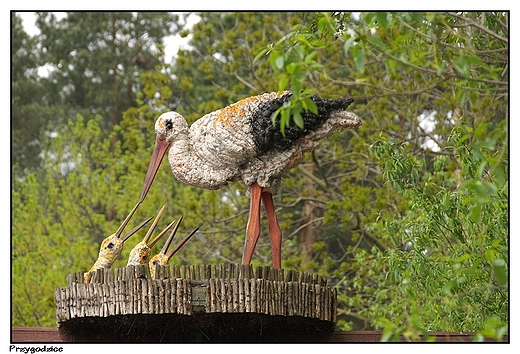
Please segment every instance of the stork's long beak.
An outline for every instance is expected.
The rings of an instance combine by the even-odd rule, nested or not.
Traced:
[[[177,253],[182,246],[197,232],[200,227],[200,226],[196,228],[184,239],[173,249],[166,255],[168,262],[174,254]]]
[[[123,231],[126,226],[130,220],[137,209],[141,202],[138,202],[130,212],[118,229],[114,235],[118,238],[119,238]]]
[[[167,251],[178,229],[183,218],[182,215],[177,222],[177,223],[171,233],[160,252],[160,254],[166,254]]]
[[[148,241],[150,238],[164,212],[165,206],[164,204],[163,206],[159,212],[150,228],[145,236],[143,240],[144,243],[148,243]]]
[[[142,202],[145,198],[149,190],[157,172],[159,168],[163,158],[170,144],[167,142],[156,137],[156,142],[155,146],[147,173],[145,178],[143,187],[139,202]]]
[[[123,241],[121,242],[124,242],[131,236],[138,231],[148,223],[153,217],[150,217],[144,221],[140,224],[138,225],[128,233],[121,237],[119,238]]]

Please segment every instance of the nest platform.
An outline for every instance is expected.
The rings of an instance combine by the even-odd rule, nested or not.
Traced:
[[[336,289],[327,287],[327,281],[320,275],[261,266],[230,264],[218,265],[156,266],[155,277],[151,277],[148,265],[99,270],[93,273],[89,283],[83,283],[83,272],[70,274],[67,278],[68,287],[55,289],[55,297],[58,328],[80,341],[175,342],[283,342],[321,333],[328,335],[335,327],[337,296]]]

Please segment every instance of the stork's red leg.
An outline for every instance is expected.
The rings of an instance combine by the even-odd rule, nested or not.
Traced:
[[[256,182],[251,185],[250,190],[250,206],[249,217],[246,230],[246,237],[242,261],[242,264],[250,264],[254,250],[256,246],[258,239],[260,235],[260,206],[262,191],[262,189]]]
[[[261,196],[266,212],[269,229],[272,251],[272,260],[274,268],[281,268],[281,254],[282,234],[276,215],[271,192],[264,191]]]

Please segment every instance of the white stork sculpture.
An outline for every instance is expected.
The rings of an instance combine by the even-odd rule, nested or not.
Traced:
[[[184,183],[206,189],[217,189],[229,182],[242,181],[250,190],[250,212],[246,230],[246,237],[242,263],[249,265],[260,234],[260,202],[265,206],[271,243],[273,267],[281,268],[281,250],[282,234],[276,217],[272,194],[279,186],[282,173],[300,164],[305,153],[317,148],[320,140],[343,128],[357,128],[363,122],[357,115],[345,109],[354,101],[350,98],[326,99],[315,96],[311,97],[318,109],[318,115],[307,111],[301,111],[304,127],[302,130],[293,124],[286,128],[283,135],[278,124],[272,125],[272,114],[291,99],[292,93],[285,90],[281,95],[275,92],[251,97],[241,100],[229,106],[207,114],[196,121],[189,128],[185,119],[177,112],[168,112],[161,115],[155,122],[156,144],[145,179],[140,201],[144,201],[165,153],[170,148],[168,156],[173,174],[178,180]]]

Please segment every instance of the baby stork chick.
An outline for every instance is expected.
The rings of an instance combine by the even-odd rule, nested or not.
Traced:
[[[169,247],[177,231],[182,220],[182,216],[175,226],[166,242],[160,252],[160,253],[151,258],[150,263],[149,261],[150,272],[152,279],[155,279],[155,265],[166,265],[168,262],[191,237],[198,231],[199,227],[196,228],[173,249],[167,253]]]
[[[115,233],[104,239],[101,245],[98,258],[89,271],[84,274],[84,282],[88,283],[93,272],[99,269],[105,268],[106,269],[110,268],[115,261],[119,256],[121,254],[124,242],[148,223],[153,218],[151,217],[141,223],[122,237],[121,234],[140,204],[139,201],[134,207]]]
[[[173,225],[173,221],[165,230],[163,230],[149,245],[148,242],[151,236],[164,212],[165,206],[163,206],[159,212],[150,228],[142,241],[137,244],[130,252],[130,255],[128,261],[127,266],[132,265],[136,265],[147,264],[149,260],[151,249],[159,240],[171,227]]]

